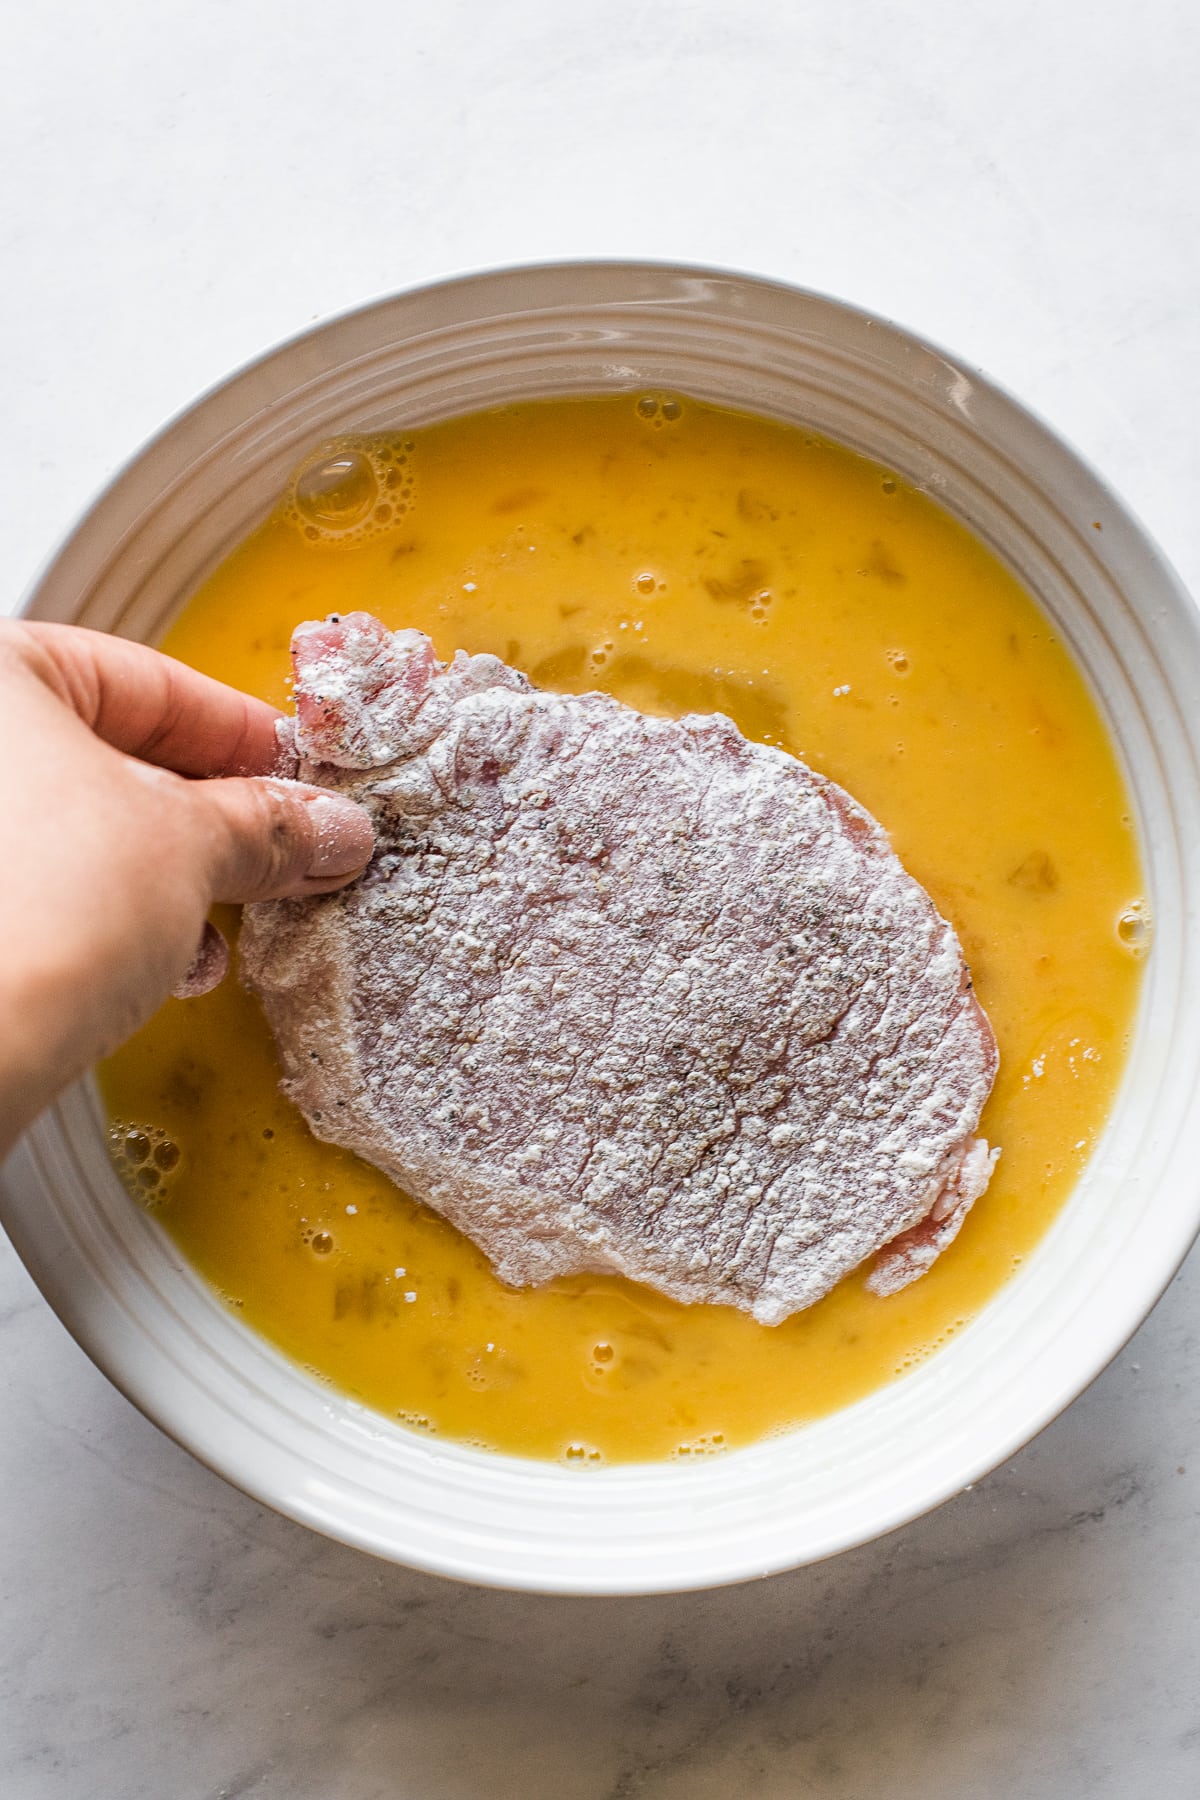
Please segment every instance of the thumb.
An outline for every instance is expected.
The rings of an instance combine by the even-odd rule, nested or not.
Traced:
[[[190,783],[187,790],[198,813],[197,823],[208,846],[208,870],[212,901],[239,902],[318,895],[339,889],[364,869],[372,854],[375,833],[367,810],[339,793],[277,778],[229,778]]]

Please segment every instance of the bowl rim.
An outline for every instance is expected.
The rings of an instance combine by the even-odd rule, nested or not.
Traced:
[[[194,396],[171,409],[151,433],[115,464],[111,473],[77,510],[30,575],[10,616],[28,617],[46,589],[48,577],[99,515],[116,499],[132,471],[199,413],[272,364],[346,326],[380,314],[399,302],[454,293],[482,292],[505,280],[592,273],[618,277],[659,277],[721,282],[813,304],[843,319],[890,336],[897,343],[941,363],[948,373],[970,384],[1037,431],[1050,446],[1066,455],[1110,508],[1115,519],[1133,527],[1141,543],[1188,607],[1197,605],[1170,558],[1135,509],[1113,488],[1096,463],[1040,411],[1002,380],[950,350],[937,339],[869,307],[824,290],[727,265],[663,259],[601,256],[464,266],[398,288],[378,290],[367,299],[336,308],[241,358],[230,371],[204,385]]]

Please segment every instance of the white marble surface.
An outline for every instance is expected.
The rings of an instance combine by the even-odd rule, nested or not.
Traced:
[[[77,509],[127,452],[200,388],[286,332],[377,292],[465,267],[566,255],[670,256],[754,269],[845,295],[944,341],[1031,401],[1108,474],[1200,591],[1198,235],[1200,20],[1192,0],[822,0],[508,0],[332,7],[317,0],[41,0],[4,11],[0,68],[2,460],[9,605]],[[707,1800],[741,1795],[832,1800],[1191,1800],[1200,1790],[1200,1372],[1197,1353],[1200,1264],[1194,1257],[1133,1345],[1069,1414],[978,1489],[891,1539],[820,1568],[729,1592],[632,1602],[562,1602],[472,1591],[375,1564],[266,1513],[193,1463],[124,1403],[76,1350],[8,1251],[0,1262],[0,1794],[14,1800]]]

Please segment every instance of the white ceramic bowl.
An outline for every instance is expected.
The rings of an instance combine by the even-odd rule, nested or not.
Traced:
[[[1083,1389],[1135,1329],[1167,1284],[1200,1225],[1200,1009],[1194,917],[1200,901],[1200,635],[1193,606],[1151,543],[1115,498],[1045,426],[966,367],[890,325],[817,295],[705,269],[587,264],[503,271],[402,294],[327,324],[278,349],[199,401],[137,457],[88,513],[35,590],[27,612],[153,640],[211,567],[264,516],[305,448],[337,431],[414,426],[451,414],[540,395],[663,387],[810,426],[891,466],[936,496],[1017,571],[1076,654],[1116,740],[1135,802],[1156,928],[1133,1050],[1111,1121],[1070,1202],[1034,1255],[978,1318],[917,1370],[833,1417],[716,1460],[581,1471],[472,1451],[408,1432],[319,1385],[235,1320],[122,1188],[107,1162],[95,1092],[81,1084],[33,1127],[4,1170],[4,1224],[45,1295],[95,1362],[163,1429],[248,1493],[314,1528],[388,1558],[477,1582],[562,1593],[648,1592],[720,1584],[825,1557],[913,1519],[1002,1461]]]

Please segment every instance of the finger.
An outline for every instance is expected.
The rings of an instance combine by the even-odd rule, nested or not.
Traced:
[[[205,843],[212,900],[237,902],[327,893],[344,885],[365,868],[374,847],[374,831],[368,812],[340,794],[279,779],[230,779],[196,784],[184,790]]]
[[[100,736],[121,751],[187,776],[268,774],[277,764],[276,725],[281,716],[275,709],[146,646],[86,628],[20,620],[8,627],[6,641],[23,653],[44,681]]]
[[[211,991],[221,983],[229,969],[230,958],[227,942],[220,932],[210,921],[206,921],[196,954],[185,974],[172,990],[174,998],[187,999],[198,997]]]

